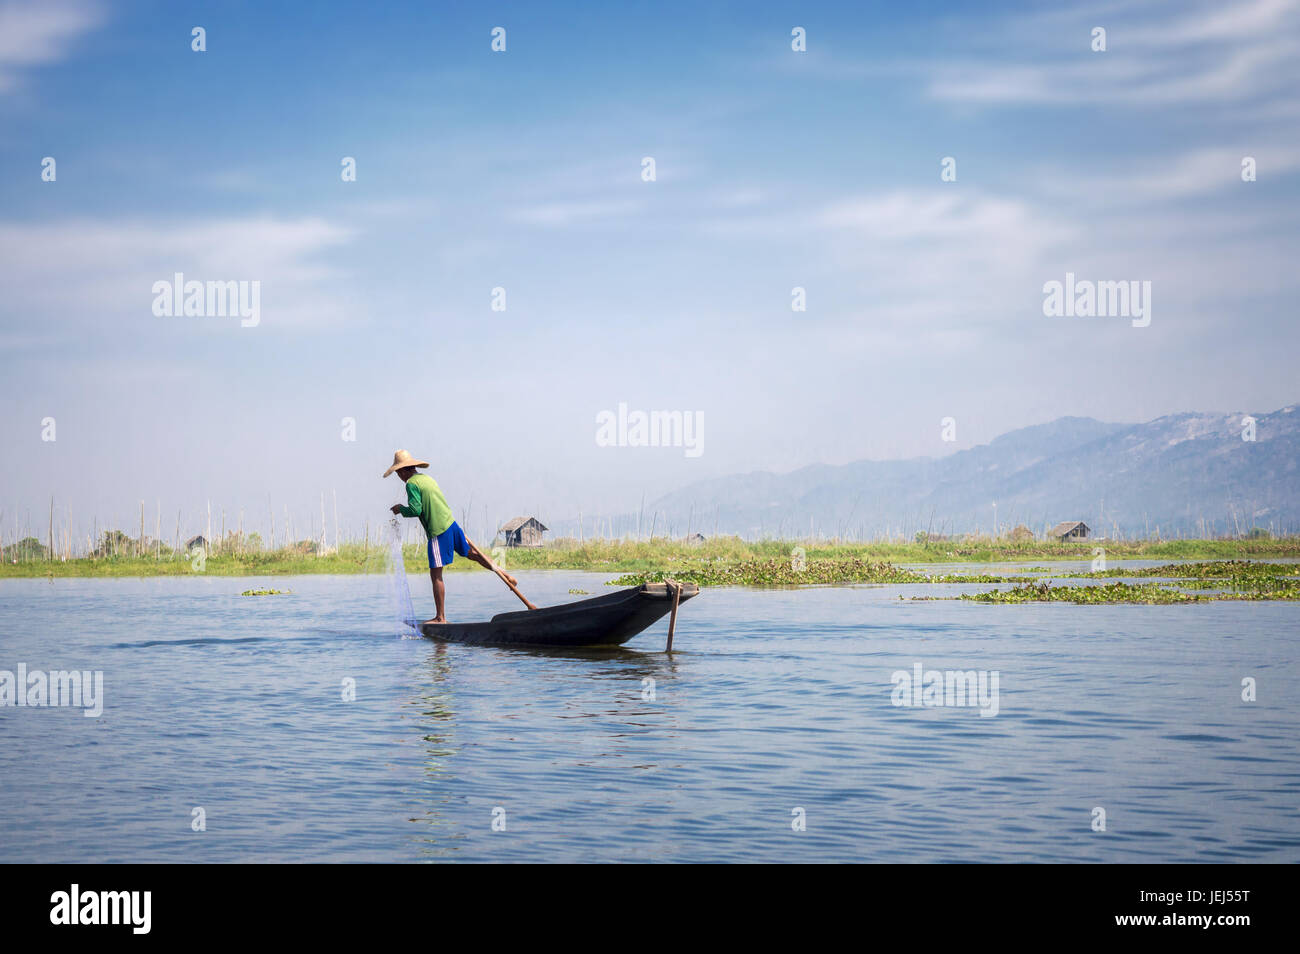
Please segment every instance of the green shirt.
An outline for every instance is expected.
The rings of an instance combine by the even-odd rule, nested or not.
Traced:
[[[430,539],[435,538],[449,528],[453,521],[452,511],[438,484],[426,474],[415,474],[406,483],[408,505],[399,511],[404,517],[418,517]]]

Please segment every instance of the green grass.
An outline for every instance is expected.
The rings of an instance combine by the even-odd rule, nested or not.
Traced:
[[[500,551],[504,567],[512,571],[545,569],[599,571],[618,576],[619,586],[669,578],[706,585],[784,586],[848,583],[988,583],[1024,581],[1024,576],[972,572],[929,575],[899,564],[968,563],[1027,563],[1019,573],[1043,572],[1043,560],[1092,561],[1094,546],[1104,546],[1107,559],[1182,559],[1202,562],[1140,570],[1117,569],[1082,576],[1169,576],[1223,580],[1225,585],[1254,593],[1289,592],[1279,581],[1300,575],[1300,568],[1254,563],[1249,558],[1300,557],[1300,538],[1221,540],[1113,541],[1069,543],[1015,542],[991,539],[924,543],[865,543],[772,541],[748,542],[735,537],[717,537],[698,545],[660,539],[652,541],[556,540],[543,547]],[[277,549],[218,552],[199,564],[183,554],[156,559],[147,554],[61,560],[29,559],[0,563],[0,577],[139,577],[165,575],[269,576],[384,573],[387,553],[382,546],[351,543],[323,556],[304,551],[302,545]],[[427,573],[425,546],[414,544],[404,547],[403,556],[407,572]],[[469,560],[456,560],[448,572],[484,572]],[[803,569],[795,569],[797,550],[802,550]]]
[[[129,555],[75,558],[67,561],[0,563],[0,579],[10,577],[134,577],[195,575],[238,576],[375,573],[385,571],[384,553],[376,546],[365,548],[360,544],[345,544],[335,553],[319,556],[287,548],[274,551],[210,554],[200,563],[183,554],[159,560],[150,555]],[[406,554],[408,566],[414,563],[413,554]]]
[[[717,537],[695,546],[676,541],[595,541],[555,540],[543,548],[506,550],[506,562],[515,569],[606,569],[622,572],[648,572],[667,568],[669,564],[719,560],[734,561],[789,560],[796,545],[803,548],[806,559],[857,560],[872,563],[1020,562],[1050,560],[1092,561],[1094,547],[1103,546],[1108,560],[1139,559],[1166,559],[1189,560],[1300,557],[1300,537],[1269,539],[1149,541],[1087,541],[1067,544],[1036,541],[1015,544],[1007,540],[986,538],[959,542],[914,543],[892,542],[869,543],[774,541],[748,542],[735,537]]]

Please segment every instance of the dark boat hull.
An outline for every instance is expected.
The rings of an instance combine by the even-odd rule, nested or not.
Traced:
[[[565,647],[612,646],[623,644],[669,613],[673,603],[671,588],[662,583],[649,583],[597,597],[549,607],[500,614],[485,622],[436,624],[424,623],[420,628],[426,637],[439,641],[487,645]],[[680,602],[684,602],[698,594],[698,585],[683,583]]]

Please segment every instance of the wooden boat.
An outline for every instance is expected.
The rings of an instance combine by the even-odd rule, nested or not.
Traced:
[[[424,636],[438,641],[488,645],[569,647],[614,646],[623,644],[669,613],[673,607],[673,587],[661,582],[622,589],[609,594],[550,607],[498,614],[486,622],[421,624]],[[698,595],[699,589],[696,584],[680,584],[680,603]]]

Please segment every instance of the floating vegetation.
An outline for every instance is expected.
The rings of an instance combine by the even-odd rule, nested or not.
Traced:
[[[1278,588],[1234,591],[1210,595],[1201,598],[1216,600],[1271,601],[1300,600],[1300,586],[1283,586]]]
[[[257,596],[280,595],[286,595],[291,593],[291,590],[265,589],[249,589],[240,593],[241,596]]]
[[[663,568],[692,567],[706,560],[733,562],[789,561],[794,547],[804,548],[810,566],[817,561],[913,564],[1033,562],[1066,560],[1091,561],[1098,540],[1069,543],[981,538],[924,542],[825,540],[745,540],[732,536],[715,536],[701,544],[675,539],[556,539],[541,547],[515,548],[510,551],[511,569],[566,569],[648,574]],[[100,541],[88,541],[78,552],[70,545],[54,549],[29,536],[3,548],[0,577],[69,576],[137,577],[193,574],[190,551],[179,546],[179,527],[173,547],[151,538],[131,538],[120,530],[105,531]],[[319,540],[266,546],[259,535],[229,532],[207,548],[205,574],[255,577],[271,575],[385,573],[388,546],[383,534],[369,526],[362,537],[340,540],[335,548],[321,549]],[[1209,573],[1218,574],[1223,563],[1245,563],[1245,558],[1300,558],[1300,536],[1285,537],[1200,540],[1105,540],[1107,560],[1158,559],[1220,560]],[[400,547],[406,571],[423,575],[427,568],[425,544],[408,543]],[[1084,576],[1160,575],[1152,571],[1118,569]],[[471,561],[457,560],[447,572],[486,572]],[[1172,565],[1174,576],[1194,573],[1185,566]],[[1019,573],[1042,573],[1041,565],[1015,569]]]
[[[1214,579],[1219,580],[1240,579],[1245,580],[1300,579],[1300,563],[1276,563],[1240,560],[1223,560],[1161,565],[1153,567],[1139,568],[1116,567],[1106,570],[1078,573],[1060,574],[1066,578],[1159,577],[1173,579]]]
[[[587,590],[571,588],[567,590],[569,594],[578,595],[589,595]]]
[[[1212,591],[1185,595],[1204,600],[1293,600],[1300,596],[1300,564],[1234,560],[1223,560],[1164,565],[1142,568],[1117,567],[1110,570],[1063,575],[1072,578],[1156,577],[1163,579],[1158,584],[1147,584],[1175,591]]]
[[[1133,584],[1118,582],[1100,586],[1054,586],[1049,582],[1023,584],[1009,589],[962,595],[960,599],[999,604],[1058,601],[1080,604],[1091,603],[1131,603],[1164,604],[1195,602],[1203,597],[1177,591],[1157,583]]]
[[[875,583],[987,583],[1018,582],[1023,578],[982,574],[968,575],[956,574],[932,575],[901,568],[889,562],[877,562],[861,559],[810,559],[800,562],[786,559],[728,561],[716,560],[679,561],[671,568],[624,575],[612,581],[608,585],[631,586],[668,579],[705,586],[745,586],[764,587]]]
[[[1283,590],[1300,588],[1300,577],[1285,576],[1278,578],[1271,576],[1238,576],[1226,578],[1208,578],[1179,580],[1171,584],[1183,589],[1207,590],[1220,589],[1243,590]]]
[[[1278,582],[1263,580],[1238,587],[1228,587],[1221,581],[1207,581],[1197,583],[1165,582],[1137,584],[1118,582],[1098,586],[1082,585],[1053,586],[1050,582],[1028,583],[1005,590],[960,595],[960,599],[979,602],[1003,604],[1038,602],[1068,602],[1078,604],[1180,604],[1214,601],[1300,600],[1300,580],[1293,582]],[[1190,593],[1183,591],[1190,588],[1218,590],[1218,592]]]
[[[846,584],[958,584],[1013,583],[1013,588],[950,596],[930,595],[910,597],[915,600],[965,600],[988,603],[1068,602],[1078,604],[1179,604],[1225,600],[1300,600],[1300,565],[1233,560],[1159,566],[1126,572],[1133,576],[1162,578],[1148,582],[1114,581],[1123,571],[1063,574],[1071,578],[1113,578],[1105,584],[1054,584],[1052,580],[1016,575],[946,573],[931,575],[888,562],[859,559],[803,559],[734,560],[702,558],[694,560],[673,560],[670,567],[628,574],[609,581],[609,585],[632,586],[669,579],[706,586],[780,587]],[[1051,572],[1045,568],[1033,567],[1040,572]]]

